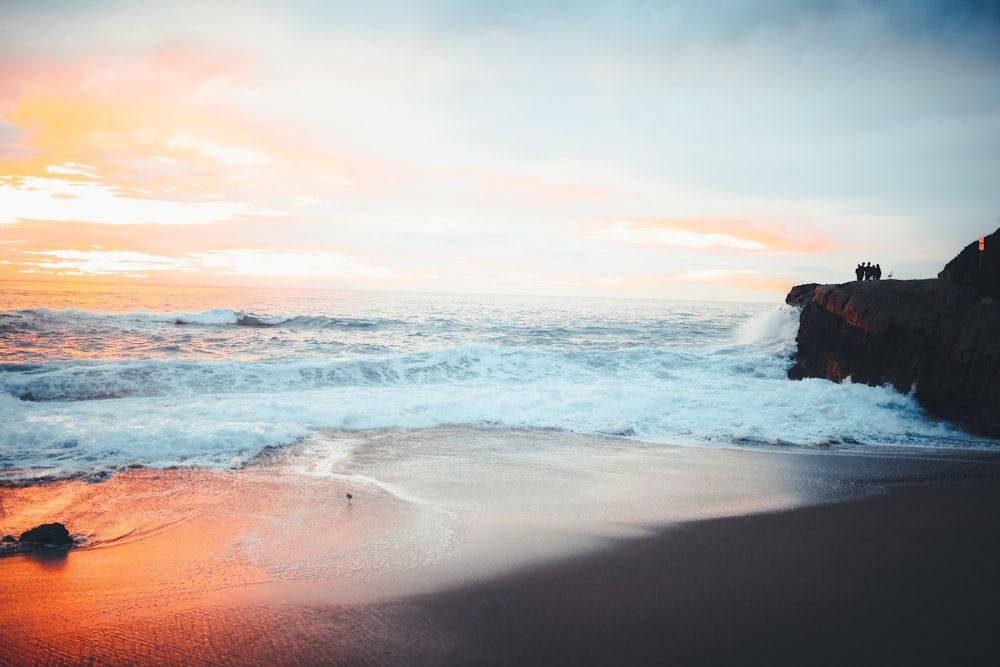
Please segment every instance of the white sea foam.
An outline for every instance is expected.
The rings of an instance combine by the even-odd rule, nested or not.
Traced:
[[[200,312],[160,313],[153,313],[145,311],[136,311],[121,313],[110,313],[94,312],[72,308],[60,310],[51,310],[45,306],[33,309],[26,309],[19,312],[23,319],[34,319],[68,325],[78,321],[116,321],[120,323],[131,322],[148,322],[178,324],[193,324],[216,325],[237,324],[245,315],[240,312],[225,308],[216,308]]]
[[[736,341],[740,344],[759,347],[764,350],[770,351],[779,356],[788,357],[792,355],[796,348],[796,339],[798,328],[799,309],[788,306],[781,306],[750,318],[737,332]]]
[[[706,373],[702,365],[662,365],[655,371],[599,375],[587,367],[550,363],[531,376],[493,367],[455,380],[456,373],[437,369],[428,381],[417,381],[403,373],[354,373],[350,382],[326,382],[326,374],[294,390],[276,391],[276,387],[303,378],[299,370],[279,369],[278,377],[259,377],[263,391],[220,391],[220,379],[209,372],[193,373],[202,389],[193,392],[181,374],[165,395],[89,401],[21,401],[7,395],[0,404],[2,439],[18,464],[57,469],[89,464],[124,464],[169,465],[177,463],[227,464],[234,456],[245,458],[266,446],[288,445],[316,428],[364,429],[458,424],[556,429],[580,433],[625,435],[652,442],[730,445],[786,444],[812,446],[834,443],[867,443],[873,445],[938,445],[945,440],[969,441],[947,427],[926,420],[912,398],[887,389],[814,380],[792,383],[780,376],[734,372]],[[233,390],[254,384],[244,379]]]
[[[303,334],[290,330],[232,326],[244,311],[216,308],[195,312],[190,320],[215,329],[197,336],[198,343],[210,347],[215,336],[223,340],[204,358],[187,358],[184,354],[109,347],[117,356],[110,359],[59,358],[57,347],[46,353],[47,361],[19,361],[15,347],[0,372],[0,467],[58,473],[96,467],[192,464],[227,466],[244,461],[265,447],[289,445],[320,429],[424,428],[445,425],[546,429],[685,445],[839,447],[989,447],[994,445],[927,419],[912,398],[891,389],[813,380],[791,382],[786,376],[797,327],[797,311],[788,307],[748,310],[690,306],[668,310],[646,304],[647,311],[604,312],[585,302],[579,311],[533,310],[536,321],[527,325],[524,311],[457,312],[428,324],[424,313],[391,312],[352,319],[369,325],[328,329],[345,318],[299,314],[287,320],[319,326]],[[138,336],[157,340],[157,349],[182,348],[189,335],[175,315],[149,315],[147,320],[167,328]],[[112,317],[110,330],[97,334],[110,340],[123,324],[147,317],[137,311]],[[333,353],[310,342],[320,331],[331,337],[326,346],[351,340]],[[34,329],[22,338],[37,346],[52,345]],[[61,323],[82,321],[79,313],[57,311]],[[409,336],[427,326],[428,336]],[[17,333],[20,320],[8,328]]]

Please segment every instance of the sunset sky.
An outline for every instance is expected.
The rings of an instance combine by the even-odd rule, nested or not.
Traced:
[[[0,1],[0,279],[139,280],[147,282],[780,301],[794,283],[848,281],[858,261],[872,261],[901,279],[931,277],[967,243],[1000,227],[1000,2],[720,1],[713,2],[329,1]]]

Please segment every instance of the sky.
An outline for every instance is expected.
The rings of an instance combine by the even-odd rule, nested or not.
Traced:
[[[161,284],[280,286],[780,302],[793,284],[847,282],[859,262],[877,263],[894,278],[932,278],[962,247],[1000,227],[1000,2],[714,0],[710,2],[544,1],[124,1],[0,0],[0,280],[139,281]]]

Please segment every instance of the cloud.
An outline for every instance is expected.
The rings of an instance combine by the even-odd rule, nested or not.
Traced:
[[[45,168],[46,173],[59,175],[76,176],[82,176],[93,179],[100,178],[96,172],[96,168],[91,165],[83,165],[72,162],[63,162],[63,163],[52,165],[47,165]]]
[[[108,250],[96,246],[86,249],[21,250],[17,263],[22,273],[82,276],[147,278],[152,274],[175,273],[262,278],[315,279],[381,279],[400,277],[395,270],[375,266],[360,257],[338,255],[329,251],[302,249],[261,248],[221,249],[189,253],[173,256],[128,250]]]
[[[83,183],[53,178],[29,177],[19,178],[6,177],[0,180],[0,224],[10,224],[25,220],[73,221],[118,225],[154,224],[173,225],[201,225],[218,223],[247,216],[285,216],[282,212],[232,201],[184,202],[145,197],[141,198],[128,196],[118,187],[89,182]],[[77,168],[56,167],[53,173],[74,175],[80,172]],[[88,170],[82,174],[92,180],[99,177]]]
[[[398,277],[399,273],[392,269],[375,266],[362,258],[351,256],[342,256],[328,251],[316,250],[286,250],[270,248],[248,248],[244,249],[223,249],[191,254],[191,259],[199,264],[204,271],[212,273],[234,274],[258,277],[315,278],[360,278],[381,279]]]
[[[730,269],[691,269],[670,278],[674,280],[696,282],[710,282],[731,281],[755,275],[759,272],[752,270]]]
[[[219,144],[187,134],[175,134],[166,139],[165,144],[170,149],[184,151],[193,151],[211,160],[221,166],[267,164],[272,161],[271,157],[263,151],[257,149],[230,145]],[[164,162],[176,162],[176,160],[168,157],[154,155],[152,159]]]
[[[3,107],[2,98],[0,98],[0,156],[16,155],[21,151],[20,147],[24,139],[24,132],[21,128],[3,121],[2,116]]]
[[[685,283],[728,288],[731,293],[766,292],[786,293],[795,283],[786,276],[769,274],[755,269],[715,268],[712,269],[690,269],[674,275],[661,276],[660,280],[666,283]]]
[[[660,226],[641,226],[625,220],[608,223],[591,232],[591,236],[602,241],[646,245],[658,245],[691,249],[720,248],[755,251],[765,249],[764,245],[759,242],[724,233],[710,232],[699,232]]]
[[[174,258],[167,257],[132,251],[114,251],[62,249],[64,250],[22,251],[19,264],[23,267],[20,273],[43,273],[53,275],[96,276],[147,277],[150,271],[194,271],[195,269]]]
[[[820,238],[802,239],[800,234],[792,234],[787,231],[768,230],[759,222],[708,218],[704,219],[669,219],[618,218],[587,223],[585,235],[597,241],[645,246],[659,246],[692,250],[707,250],[749,252],[792,253],[808,253],[824,250],[828,245]]]

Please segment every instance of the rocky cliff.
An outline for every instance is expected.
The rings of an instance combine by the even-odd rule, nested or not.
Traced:
[[[793,287],[785,302],[801,308],[795,363],[788,373],[790,378],[820,377],[839,382],[846,379],[871,385],[891,385],[901,392],[914,391],[916,399],[931,416],[952,421],[972,431],[1000,439],[1000,229],[986,239],[987,252],[982,255],[983,269],[979,269],[978,239],[963,251],[934,279],[905,281],[891,280],[825,285],[810,284]]]
[[[960,285],[972,287],[994,298],[1000,299],[1000,228],[992,234],[985,237],[984,250],[979,251],[979,240],[977,239],[964,248],[954,259],[950,261],[937,276]]]

